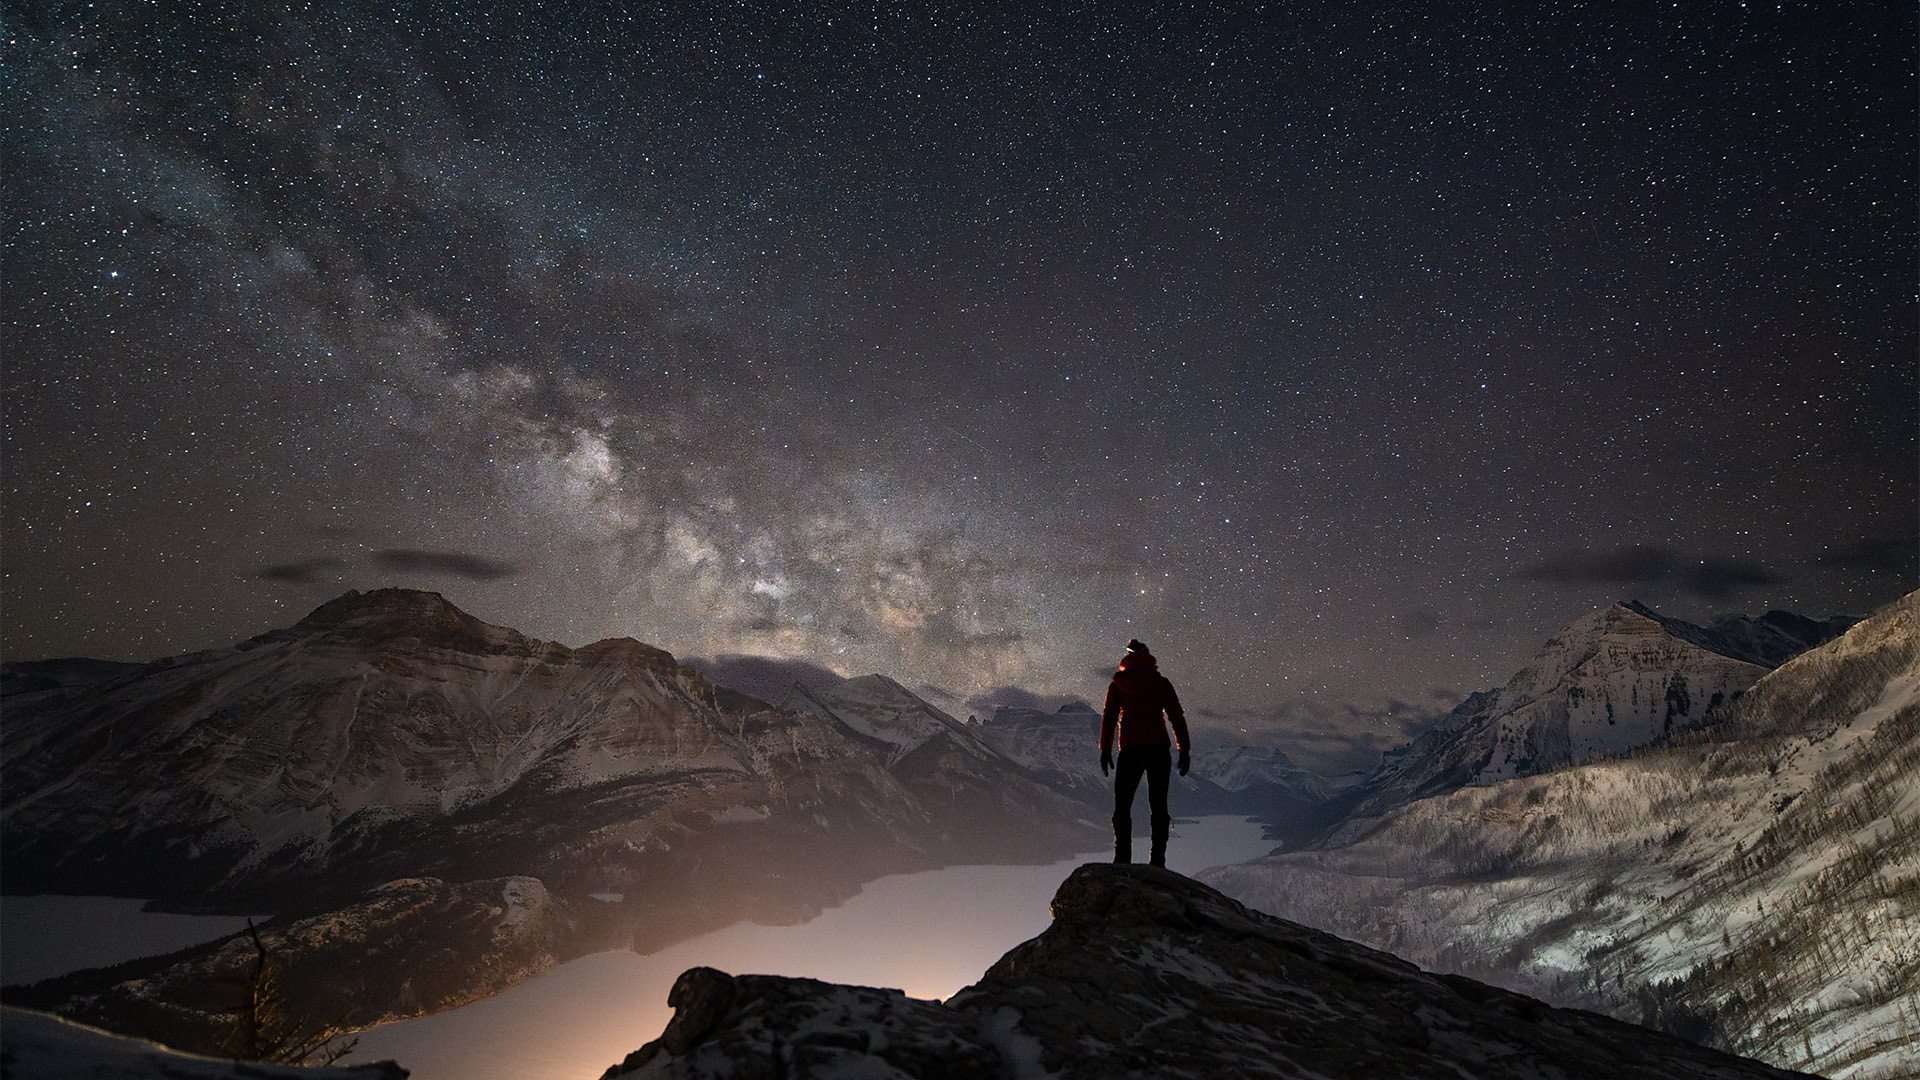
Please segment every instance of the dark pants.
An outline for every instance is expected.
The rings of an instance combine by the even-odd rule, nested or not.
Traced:
[[[1120,750],[1116,764],[1115,803],[1113,818],[1116,863],[1131,863],[1131,806],[1143,773],[1147,779],[1152,831],[1152,865],[1163,865],[1170,824],[1167,797],[1171,768],[1171,747],[1127,747]]]

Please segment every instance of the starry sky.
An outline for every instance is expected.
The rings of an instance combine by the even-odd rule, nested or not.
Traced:
[[[879,670],[965,707],[1095,695],[1127,637],[1148,640],[1198,717],[1330,767],[1357,767],[1471,690],[1503,682],[1556,626],[1621,596],[1691,619],[1726,611],[1861,612],[1917,586],[1914,7],[1682,4],[851,7],[704,5],[28,4],[4,5],[4,457],[0,459],[0,655],[146,658],[227,643],[292,620],[345,588],[431,587],[482,618],[574,644],[624,633],[690,657],[763,656],[855,674]]]

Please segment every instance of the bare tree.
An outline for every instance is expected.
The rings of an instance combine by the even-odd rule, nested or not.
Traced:
[[[280,969],[250,918],[246,928],[256,954],[248,973],[233,1029],[228,1037],[226,1050],[236,1059],[288,1064],[332,1064],[352,1052],[358,1041],[342,1023],[317,1021],[309,1016],[290,1017],[288,1003],[280,982]]]

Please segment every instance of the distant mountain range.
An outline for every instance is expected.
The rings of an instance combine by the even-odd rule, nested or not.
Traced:
[[[1817,621],[1777,610],[1757,618],[1728,614],[1705,628],[1661,615],[1638,603],[1623,602],[1572,621],[1550,638],[1531,663],[1498,689],[1470,695],[1437,724],[1406,745],[1386,753],[1379,767],[1358,786],[1358,800],[1338,833],[1344,839],[1361,834],[1376,818],[1408,803],[1468,786],[1543,772],[1646,745],[1701,720],[1711,709],[1733,698],[1781,662],[1844,631],[1853,621],[1845,616]]]
[[[1284,752],[1274,747],[1241,745],[1210,746],[1200,742],[1188,777],[1174,777],[1169,801],[1174,814],[1243,814],[1264,821],[1278,839],[1308,835],[1330,824],[1339,805],[1333,801],[1344,790],[1343,782],[1297,767]],[[1049,784],[1099,807],[1111,806],[1111,782],[1090,767],[1097,757],[1100,714],[1084,703],[1074,701],[1052,712],[1031,708],[1001,707],[987,720],[976,719],[967,726],[1004,753],[1032,769]],[[1145,814],[1135,814],[1139,827],[1145,828]]]
[[[1920,1054],[1920,707],[1920,593],[1913,593],[1768,671],[1762,662],[1839,625],[1781,616],[1692,628],[1628,604],[1571,625],[1501,691],[1470,699],[1455,722],[1392,758],[1372,780],[1367,802],[1317,846],[1203,874],[1203,878],[1259,908],[1366,942],[1435,968],[1472,975],[1664,1028],[1782,1065],[1844,1077],[1908,1076]]]

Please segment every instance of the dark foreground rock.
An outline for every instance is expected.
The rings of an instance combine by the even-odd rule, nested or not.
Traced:
[[[976,984],[943,1003],[909,999],[899,992],[771,976],[732,976],[704,967],[685,972],[669,996],[677,1012],[662,1035],[604,1074],[612,1078],[764,1078],[833,1075],[912,1078],[1057,1076],[1061,1078],[1318,1076],[1650,1078],[1753,1078],[1797,1075],[1594,1014],[1564,1009],[1458,977],[1429,974],[1390,955],[1254,911],[1182,875],[1154,868],[1089,865],[1078,868],[1057,891],[1051,928],[1008,953]]]
[[[185,1054],[142,1040],[119,1036],[39,1012],[8,1007],[0,1011],[0,1075],[10,1080],[405,1080],[408,1072],[390,1061],[352,1067],[313,1068],[236,1062]]]

